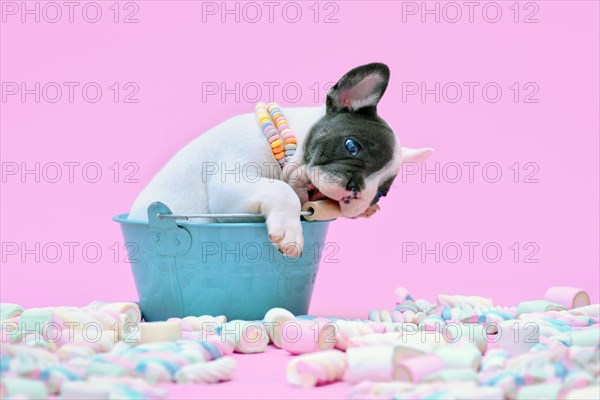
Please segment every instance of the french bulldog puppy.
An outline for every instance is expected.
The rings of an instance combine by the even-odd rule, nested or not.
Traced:
[[[130,220],[147,220],[147,209],[152,202],[159,201],[167,205],[174,214],[219,213],[257,213],[265,215],[269,239],[284,255],[297,258],[302,252],[303,238],[300,214],[302,204],[310,200],[328,198],[339,202],[343,216],[351,218],[369,215],[374,205],[387,194],[403,162],[420,162],[433,153],[431,148],[411,149],[401,146],[392,128],[377,113],[377,106],[387,88],[390,75],[389,67],[380,63],[371,63],[353,69],[344,75],[328,92],[325,106],[281,109],[297,139],[297,150],[283,170],[275,160],[269,144],[257,122],[254,112],[236,116],[209,130],[179,151],[156,175],[136,199],[129,214]],[[215,222],[211,218],[190,221]]]

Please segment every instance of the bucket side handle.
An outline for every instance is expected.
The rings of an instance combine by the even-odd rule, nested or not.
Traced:
[[[190,233],[185,229],[177,225],[176,220],[168,218],[162,218],[158,215],[168,215],[172,214],[171,210],[164,204],[160,202],[154,202],[148,208],[148,220],[149,224],[148,235],[148,239],[150,244],[158,254],[169,256],[181,256],[186,254],[191,247],[192,241]]]

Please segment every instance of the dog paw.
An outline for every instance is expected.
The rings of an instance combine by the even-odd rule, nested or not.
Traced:
[[[289,222],[285,223],[281,223],[270,221],[271,223],[267,222],[269,238],[275,247],[284,255],[288,257],[299,257],[302,255],[303,245],[303,240],[302,227],[298,217],[298,221]]]

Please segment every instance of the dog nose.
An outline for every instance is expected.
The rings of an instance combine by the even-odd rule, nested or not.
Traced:
[[[354,192],[358,192],[360,189],[359,185],[358,184],[355,180],[351,178],[347,183],[346,188],[348,190],[350,190]]]

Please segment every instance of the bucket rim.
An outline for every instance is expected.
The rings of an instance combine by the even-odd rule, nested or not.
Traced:
[[[197,227],[197,226],[219,228],[225,227],[229,228],[240,227],[262,227],[266,226],[266,222],[219,222],[195,223],[188,220],[176,220],[177,225]],[[128,217],[129,213],[122,213],[114,216],[112,220],[121,224],[130,225],[149,225],[149,221],[135,220],[129,220]],[[313,221],[301,220],[301,225],[322,224],[327,224],[336,219],[328,219],[330,220]]]

